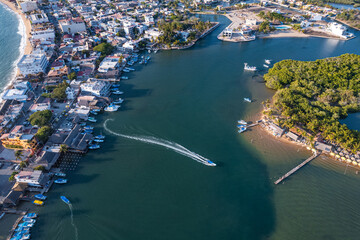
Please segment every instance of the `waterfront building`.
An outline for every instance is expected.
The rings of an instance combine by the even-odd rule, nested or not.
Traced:
[[[34,29],[31,31],[32,39],[36,40],[39,39],[45,39],[43,40],[51,39],[55,39],[55,32],[54,28],[50,27],[48,28],[42,28]]]
[[[44,176],[42,172],[43,171],[36,170],[34,171],[22,171],[16,175],[15,176],[16,181],[20,183],[25,183],[33,187],[42,187],[43,183]]]
[[[119,68],[119,61],[120,57],[113,56],[109,56],[105,58],[104,59],[100,64],[98,70],[98,72],[105,73],[111,70],[114,70]]]
[[[29,17],[32,24],[36,24],[45,23],[49,22],[49,20],[46,14],[42,11],[40,12],[42,13],[31,14]]]
[[[279,136],[280,138],[283,134],[285,130],[279,126],[272,122],[270,122],[268,126],[271,132],[272,131],[274,135],[275,136]]]
[[[347,37],[346,33],[347,29],[344,25],[334,22],[330,22],[332,23],[329,23],[327,27],[327,31],[335,35],[335,36],[339,36],[340,37],[345,38]]]
[[[111,86],[111,84],[107,83],[108,82],[92,79],[88,79],[88,81],[80,85],[81,91],[84,92],[90,93],[92,95],[100,97],[101,96],[106,96],[109,94],[109,90]]]
[[[285,136],[294,141],[296,141],[300,140],[300,137],[296,134],[290,131],[288,132],[284,135],[287,135]]]
[[[72,18],[70,19],[60,20],[59,23],[62,31],[69,34],[77,33],[86,31],[86,27],[84,21],[80,18]]]
[[[3,134],[0,138],[2,144],[5,148],[12,149],[28,149],[33,150],[35,149],[37,145],[37,141],[34,134],[26,133],[25,134],[23,125],[16,125],[10,132],[10,133]]]
[[[22,102],[26,101],[28,97],[26,93],[27,93],[27,89],[19,89],[13,88],[15,89],[8,89],[4,91],[1,98],[4,100],[14,100]]]
[[[31,54],[27,55],[24,55],[17,65],[22,75],[26,76],[27,75],[32,74],[36,74],[42,72],[43,74],[46,70],[47,65],[48,67],[48,61],[45,55],[46,54]]]
[[[26,13],[26,12],[30,12],[38,9],[38,6],[36,1],[26,0],[24,1],[20,0],[19,0],[17,1],[18,7],[19,5],[22,10],[22,11]]]
[[[323,151],[329,153],[332,151],[333,147],[331,145],[316,141],[314,146],[315,148],[315,149]]]

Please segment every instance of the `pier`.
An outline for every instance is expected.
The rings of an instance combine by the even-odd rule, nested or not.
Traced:
[[[294,173],[311,161],[317,157],[321,154],[321,152],[317,152],[312,155],[312,156],[308,158],[297,166],[281,177],[276,181],[274,182],[275,184],[276,185],[280,183]]]

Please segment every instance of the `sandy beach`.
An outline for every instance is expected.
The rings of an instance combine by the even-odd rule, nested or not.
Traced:
[[[25,26],[26,30],[26,44],[24,50],[24,54],[30,54],[32,50],[32,48],[29,38],[31,30],[31,25],[30,21],[26,18],[25,14],[19,9],[14,5],[16,4],[5,0],[0,0],[0,2],[6,5],[17,14],[20,16]]]

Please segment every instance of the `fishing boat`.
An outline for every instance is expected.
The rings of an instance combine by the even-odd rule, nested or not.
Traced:
[[[25,222],[30,223],[34,223],[37,221],[35,219],[27,218],[23,218],[22,221]]]
[[[241,127],[240,129],[239,127],[238,133],[241,133],[247,130],[247,128],[245,127]]]
[[[246,63],[244,63],[244,70],[251,71],[255,71],[258,69],[254,66],[250,66]]]
[[[242,124],[246,125],[248,123],[246,121],[242,120],[238,120],[239,125],[240,124]]]
[[[55,173],[55,176],[62,177],[66,177],[66,174],[61,172],[57,172],[59,173]]]
[[[271,60],[267,59],[265,59],[265,63],[267,64],[271,64]]]
[[[119,111],[117,110],[121,107],[119,106],[114,104],[110,104],[109,106],[104,109],[104,111],[111,112]]]
[[[67,179],[59,178],[60,179],[56,179],[54,182],[58,184],[63,184],[67,183]]]
[[[84,126],[84,130],[85,129],[93,130],[95,128],[91,126]]]
[[[217,165],[213,162],[209,160],[208,160],[204,163],[208,166],[215,166]]]
[[[124,69],[122,71],[127,73],[131,72],[129,70],[125,69]]]
[[[120,91],[117,91],[113,92],[113,94],[118,95],[120,95],[124,93],[125,92]]]
[[[34,196],[36,199],[42,200],[46,200],[47,198],[47,196],[40,194],[38,194]]]
[[[244,101],[251,103],[253,101],[249,98],[244,98]]]
[[[93,144],[89,146],[89,149],[94,150],[101,148],[99,147],[101,146],[97,144]]]
[[[98,112],[92,111],[89,112],[94,115],[98,115]]]
[[[105,136],[101,135],[98,135],[94,137],[97,139],[105,139]]]
[[[101,143],[104,142],[104,139],[96,139],[96,137],[93,141],[97,143]]]
[[[60,199],[65,203],[69,205],[70,203],[71,205],[71,203],[68,198],[67,198],[64,196],[60,196]]]
[[[128,77],[126,76],[122,76],[121,79],[124,80],[128,80]]]
[[[24,218],[37,218],[38,215],[35,213],[29,213],[25,215]]]
[[[40,206],[44,205],[44,202],[39,200],[34,200],[33,203],[34,204],[38,206]]]
[[[94,123],[98,121],[96,119],[92,117],[88,117],[88,119],[86,119],[90,122],[94,122]]]
[[[269,68],[269,66],[265,64],[262,65],[266,68]]]

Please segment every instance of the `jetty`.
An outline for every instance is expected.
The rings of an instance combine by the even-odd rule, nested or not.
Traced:
[[[320,152],[315,152],[312,156],[308,158],[304,161],[281,177],[276,181],[274,182],[275,184],[276,185],[280,183],[294,173],[311,161],[317,157],[322,153]]]

